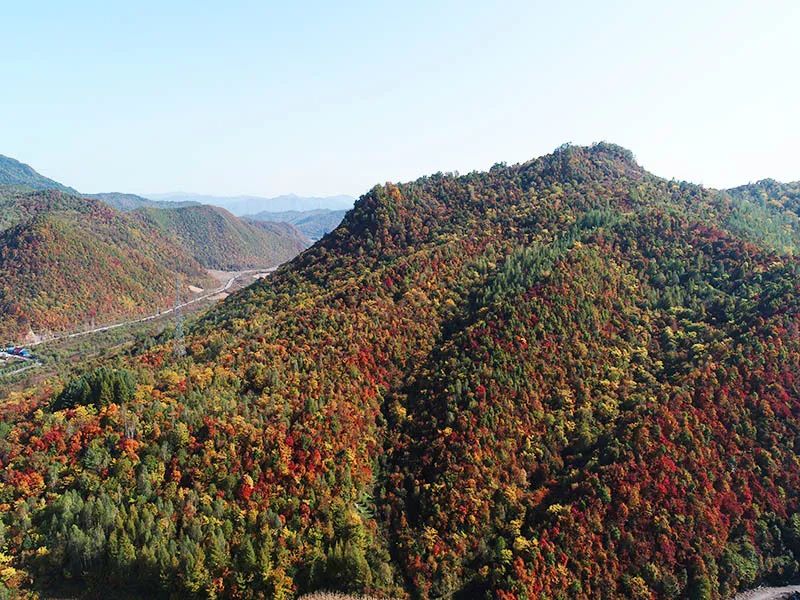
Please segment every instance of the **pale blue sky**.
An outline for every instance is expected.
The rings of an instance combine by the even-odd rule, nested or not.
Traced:
[[[220,194],[361,194],[377,182],[409,180],[434,171],[485,169],[497,161],[518,162],[547,152],[564,142],[614,141],[631,149],[644,166],[660,175],[722,187],[764,178],[800,180],[800,0],[738,2],[729,0],[651,2],[419,1],[368,2],[126,1],[41,1],[3,2],[0,19],[0,152],[30,163],[41,172],[85,192],[120,191],[143,193],[180,190]]]

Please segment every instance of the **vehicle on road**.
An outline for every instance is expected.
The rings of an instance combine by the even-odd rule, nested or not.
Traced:
[[[25,359],[34,359],[33,355],[29,349],[19,346],[7,346],[7,347],[0,349],[0,353],[8,356]]]

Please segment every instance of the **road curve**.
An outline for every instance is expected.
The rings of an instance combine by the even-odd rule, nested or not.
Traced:
[[[241,277],[250,276],[254,273],[273,273],[278,267],[272,267],[267,269],[256,269],[241,271],[229,279],[225,285],[212,291],[176,306],[148,316],[79,332],[59,335],[33,342],[18,344],[27,347],[32,347],[51,342],[67,339],[71,339],[118,328],[128,325],[150,321],[175,312],[175,311],[225,292],[230,289],[235,281]],[[0,377],[8,377],[42,365],[40,361],[33,359],[28,359],[29,364],[19,369],[4,373],[0,373]]]

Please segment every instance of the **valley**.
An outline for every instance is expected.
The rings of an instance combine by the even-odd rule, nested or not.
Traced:
[[[214,289],[215,283],[208,270],[235,271],[272,268],[296,256],[310,244],[307,238],[290,224],[245,221],[218,207],[194,205],[161,206],[154,203],[118,211],[101,198],[118,199],[120,195],[81,196],[78,192],[42,176],[28,166],[0,156],[0,236],[0,338],[24,342],[78,335],[77,331],[98,330],[94,323],[123,323],[151,319],[157,307],[166,307],[175,295],[176,282],[185,289]]]
[[[29,349],[31,358],[8,356],[0,362],[0,393],[40,384],[55,376],[66,377],[79,365],[124,352],[141,341],[160,336],[175,325],[175,312],[195,315],[239,289],[273,272],[279,265],[305,249],[310,243],[293,225],[265,220],[246,222],[220,208],[191,202],[149,200],[135,195],[114,193],[86,195],[39,174],[31,167],[7,157],[0,157],[0,331],[9,344]],[[181,302],[175,306],[176,284],[180,287]],[[86,303],[84,308],[75,305],[79,297]]]
[[[175,305],[161,309],[144,317],[62,334],[11,344],[30,349],[33,355],[29,360],[16,357],[0,358],[0,394],[40,383],[56,375],[65,376],[76,367],[99,357],[109,357],[135,345],[143,340],[150,339],[163,335],[165,331],[175,326],[176,313],[180,312],[182,317],[193,318],[198,314],[238,290],[250,284],[257,278],[262,278],[275,271],[275,267],[264,270],[227,271],[209,271],[209,275],[220,286],[210,291],[196,289],[194,297]]]
[[[248,284],[255,273],[259,274],[260,270],[247,270],[249,271],[232,272],[218,271],[210,274],[216,277],[222,276],[229,277],[224,285],[211,291],[206,291],[200,288],[195,288],[189,291],[195,294],[191,299],[177,303],[172,306],[140,318],[92,328],[81,331],[63,334],[45,338],[40,338],[29,343],[28,346],[35,347],[45,343],[49,344],[112,330],[169,316],[200,303],[223,299],[229,292],[234,290],[234,283]],[[266,270],[267,274],[275,268]]]

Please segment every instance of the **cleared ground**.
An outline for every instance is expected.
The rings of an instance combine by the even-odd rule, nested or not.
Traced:
[[[791,597],[792,594],[800,594],[800,585],[791,585],[793,586],[771,587],[761,587],[741,593],[736,595],[733,600],[782,600]]]

